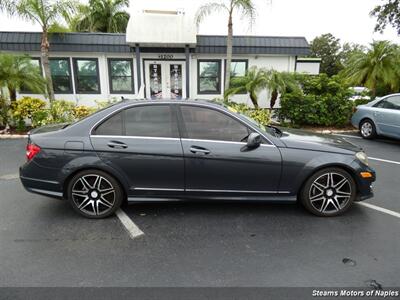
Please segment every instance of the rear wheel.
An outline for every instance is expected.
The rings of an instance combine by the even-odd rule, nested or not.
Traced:
[[[376,129],[375,125],[373,121],[369,119],[364,119],[360,124],[360,133],[363,138],[368,139],[372,139],[376,137]]]
[[[79,173],[72,178],[68,186],[68,198],[75,211],[88,218],[96,218],[98,219],[107,217],[113,214],[121,205],[123,198],[123,192],[118,182],[111,176],[104,172],[96,170],[87,170]]]
[[[336,216],[345,212],[353,203],[356,196],[356,185],[354,180],[350,174],[344,170],[339,168],[327,168],[317,172],[309,178],[305,184],[301,194],[301,201],[305,208],[312,213],[318,216]]]

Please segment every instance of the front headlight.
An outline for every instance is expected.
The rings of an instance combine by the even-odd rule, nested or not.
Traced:
[[[366,154],[367,153],[360,151],[362,152],[357,152],[355,156],[356,156],[356,158],[362,162],[364,164],[368,166],[369,165],[368,158]]]

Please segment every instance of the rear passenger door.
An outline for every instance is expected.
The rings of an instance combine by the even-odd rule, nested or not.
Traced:
[[[179,137],[176,113],[169,104],[133,106],[117,113],[95,128],[91,138],[94,148],[103,161],[115,168],[125,175],[129,179],[131,196],[167,196],[179,194],[184,192],[184,164],[181,143]]]

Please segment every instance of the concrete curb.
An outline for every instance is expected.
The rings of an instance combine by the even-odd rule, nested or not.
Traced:
[[[1,136],[0,134],[0,139],[21,139],[26,138],[29,136],[27,135],[10,134],[2,134]]]
[[[341,134],[345,133],[343,134],[350,133],[358,133],[358,130],[311,130],[309,131],[325,134]]]

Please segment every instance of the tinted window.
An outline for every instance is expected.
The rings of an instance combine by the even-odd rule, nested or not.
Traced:
[[[75,73],[76,89],[77,93],[100,93],[100,86],[98,72],[98,59],[87,58],[89,59],[74,59]]]
[[[242,77],[246,75],[247,69],[247,64],[248,66],[247,60],[235,60],[231,62],[231,76],[232,78],[237,77]]]
[[[42,74],[41,63],[41,62],[40,58],[31,58],[31,59],[30,63],[35,67],[36,71],[40,74]],[[20,93],[35,94],[39,94],[41,93],[37,90],[33,90],[26,86],[27,85],[22,84],[21,88],[20,89]]]
[[[133,83],[132,64],[132,60],[128,59],[109,59],[109,65],[110,87],[111,93],[133,93]]]
[[[72,93],[71,75],[70,68],[70,63],[68,58],[50,58],[49,62],[50,66],[51,74],[52,78],[53,86],[55,93]]]
[[[221,61],[198,61],[198,94],[220,94],[220,79]]]
[[[225,114],[212,109],[190,106],[182,106],[181,109],[188,137],[192,139],[202,139],[213,140],[228,141],[241,142],[246,138],[249,132],[246,126],[229,116]]]
[[[390,97],[377,103],[375,106],[376,107],[390,109],[400,110],[400,96],[394,96]]]
[[[131,108],[126,110],[125,119],[125,123],[126,135],[131,136],[158,137],[178,137],[178,129],[176,119],[168,105],[148,105],[139,107]]]
[[[105,121],[99,126],[97,128],[95,132],[95,135],[116,135],[120,136],[123,135],[123,126],[122,113],[117,113],[117,114],[113,116]]]

